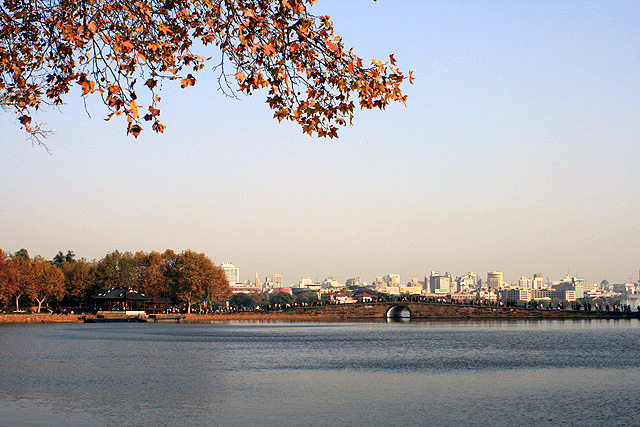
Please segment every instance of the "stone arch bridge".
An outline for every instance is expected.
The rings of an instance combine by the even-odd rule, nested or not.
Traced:
[[[405,317],[403,314],[413,319],[439,319],[444,320],[481,319],[537,319],[541,318],[558,319],[607,318],[638,318],[638,313],[593,312],[562,310],[545,310],[495,306],[475,305],[452,303],[439,303],[404,301],[397,302],[379,302],[348,304],[334,304],[321,306],[299,307],[284,310],[279,314],[298,318],[324,320],[364,320],[383,319],[397,317]]]

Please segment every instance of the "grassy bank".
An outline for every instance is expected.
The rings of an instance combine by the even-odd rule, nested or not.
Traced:
[[[71,314],[67,315],[63,314],[57,314],[41,313],[37,314],[33,313],[27,314],[0,314],[0,323],[78,323],[82,322],[78,314]]]
[[[185,315],[183,322],[188,323],[204,323],[234,320],[323,320],[308,316],[293,313],[273,312],[264,313],[254,312],[241,312],[239,313],[211,314],[191,314]],[[70,315],[41,313],[39,314],[31,313],[29,314],[0,314],[0,323],[82,323],[84,319],[81,319],[79,314],[74,314]]]

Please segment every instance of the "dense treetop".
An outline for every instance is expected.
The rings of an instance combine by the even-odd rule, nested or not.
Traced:
[[[210,303],[222,303],[232,296],[232,290],[222,269],[214,264],[205,254],[188,250],[177,254],[171,250],[167,250],[163,253],[155,252],[146,253],[140,251],[135,253],[114,251],[97,261],[88,261],[83,258],[76,261],[74,252],[68,251],[65,257],[61,251],[50,262],[39,256],[31,258],[26,249],[22,249],[13,254],[8,254],[0,249],[0,308],[14,306],[16,310],[20,309],[20,302],[36,301],[39,311],[44,303],[54,301],[67,307],[72,306],[94,307],[94,297],[115,287],[129,287],[138,289],[150,297],[167,299],[175,304],[184,304],[189,312],[193,304],[198,304],[206,300]]]
[[[208,45],[215,45],[222,56],[211,65],[222,91],[233,96],[238,91],[249,94],[262,89],[266,92],[266,101],[279,121],[285,119],[298,123],[305,133],[334,138],[339,127],[352,122],[355,107],[384,109],[391,101],[407,101],[399,86],[405,79],[391,55],[385,60],[364,61],[344,45],[340,36],[336,35],[328,16],[314,16],[308,9],[316,0],[4,0],[0,5],[0,107],[16,114],[25,131],[37,138],[45,132],[31,117],[42,105],[60,105],[74,86],[80,86],[83,97],[98,96],[109,109],[108,119],[118,115],[126,120],[127,133],[138,136],[146,121],[156,133],[166,129],[160,121],[159,90],[164,82],[174,81],[184,89],[197,83],[195,75],[209,65],[204,53]]]

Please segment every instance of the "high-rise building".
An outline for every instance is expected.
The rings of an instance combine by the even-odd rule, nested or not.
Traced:
[[[240,283],[239,272],[239,268],[234,265],[230,263],[222,263],[221,267],[225,274],[230,285],[232,286],[236,284],[236,283]]]
[[[282,287],[282,275],[278,274],[274,274],[270,277],[272,277],[272,281],[275,287]]]
[[[453,286],[453,282],[451,274],[447,272],[447,273],[442,274],[437,271],[432,271],[429,280],[429,291],[432,293],[450,293],[454,292]]]
[[[467,277],[471,278],[473,281],[475,289],[476,288],[480,288],[482,284],[482,280],[481,275],[474,272],[468,272],[467,275]]]
[[[475,281],[467,275],[459,276],[455,279],[456,288],[456,292],[469,292],[476,289]]]
[[[462,276],[458,276],[455,281],[458,292],[466,291],[470,291],[477,288],[481,287],[482,280],[480,276],[476,273],[472,272],[468,272],[468,273]]]
[[[532,289],[532,283],[533,285],[532,279],[531,279],[524,276],[519,279],[519,288],[522,289]]]
[[[492,271],[487,273],[487,287],[490,289],[498,289],[502,288],[504,284],[503,273],[502,271]]]
[[[542,289],[545,287],[544,284],[544,278],[542,274],[538,273],[533,275],[532,285],[533,289]]]
[[[282,276],[279,274],[272,274],[274,275],[267,276],[265,280],[265,288],[269,289],[280,288],[282,287]]]

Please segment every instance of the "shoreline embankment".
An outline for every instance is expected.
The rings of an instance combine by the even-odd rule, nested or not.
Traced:
[[[83,321],[78,314],[61,314],[39,313],[11,313],[7,314],[0,314],[0,323],[80,323]]]
[[[210,314],[183,314],[182,323],[211,323],[241,320],[301,321],[349,321],[349,319],[343,319],[332,316],[312,316],[291,312],[284,311],[280,312],[237,312]],[[86,317],[96,317],[92,315],[65,314],[31,313],[27,314],[21,313],[15,314],[11,313],[9,314],[0,314],[0,324],[35,323],[83,323]],[[370,319],[372,322],[376,319]]]
[[[359,316],[354,313],[350,314],[331,310],[306,310],[289,309],[280,311],[246,311],[210,314],[182,314],[181,323],[222,323],[230,321],[261,321],[310,322],[375,322],[386,321],[386,316]],[[563,320],[630,319],[638,318],[638,313],[597,312],[544,310],[529,310],[516,312],[505,309],[500,310],[490,309],[488,310],[474,310],[470,312],[435,312],[428,316],[412,316],[410,321],[460,321],[505,320],[509,321],[526,320]],[[82,323],[86,317],[95,317],[77,314],[21,313],[15,314],[0,314],[0,324],[25,323]]]

